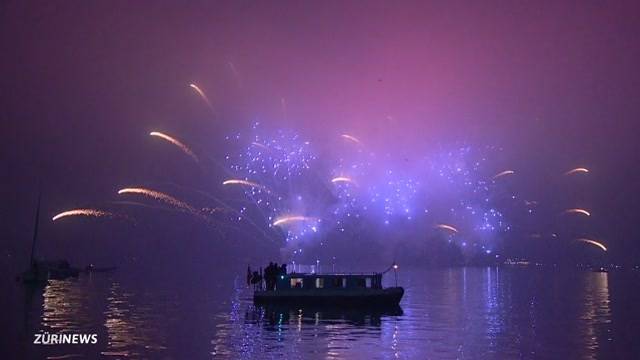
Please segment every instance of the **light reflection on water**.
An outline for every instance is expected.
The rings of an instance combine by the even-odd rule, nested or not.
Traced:
[[[560,357],[595,358],[602,354],[602,342],[611,341],[611,314],[608,285],[608,273],[571,272],[566,274],[550,271],[492,268],[464,268],[413,272],[405,277],[406,296],[397,312],[377,313],[364,309],[354,312],[343,310],[286,309],[255,307],[236,292],[230,313],[219,315],[212,354],[224,357],[254,358],[287,356],[294,357],[316,356],[326,358],[355,358],[366,354],[367,358],[517,358]]]
[[[589,351],[584,356],[588,358],[596,358],[595,354],[599,347],[598,324],[611,324],[611,314],[608,284],[608,273],[593,273],[590,279],[583,280],[584,294],[583,312],[579,319],[583,325],[584,337],[586,340],[586,346]],[[608,327],[607,331],[608,335],[604,341],[611,341],[610,333],[611,331]]]
[[[211,342],[213,346],[212,355],[226,357],[255,358],[272,357],[303,358],[312,355],[328,358],[343,358],[349,355],[353,344],[357,342],[361,346],[378,346],[383,335],[389,335],[389,329],[394,333],[387,337],[390,342],[395,341],[397,328],[391,323],[383,325],[385,320],[399,317],[403,313],[401,307],[345,309],[326,307],[264,306],[254,306],[250,300],[242,297],[241,292],[237,292],[233,301],[232,310],[227,314],[219,314],[215,337]]]
[[[76,286],[75,282],[58,280],[50,280],[43,293],[43,306],[41,322],[41,326],[50,329],[51,333],[61,331],[78,332],[88,330],[92,327],[92,320],[90,316],[90,303],[84,287]]]
[[[104,315],[105,321],[104,326],[107,330],[108,342],[107,350],[101,352],[102,355],[119,357],[140,356],[142,351],[146,353],[157,350],[164,350],[162,333],[165,329],[155,324],[162,324],[162,313],[153,311],[154,307],[150,305],[135,305],[134,300],[134,294],[123,290],[118,282],[112,282],[107,299],[107,305]]]
[[[388,309],[357,309],[255,306],[241,278],[214,281],[228,286],[185,286],[179,290],[165,287],[144,287],[135,281],[126,281],[116,276],[51,282],[42,291],[41,310],[29,330],[28,339],[40,331],[98,333],[100,341],[94,347],[60,346],[41,347],[29,352],[31,359],[46,356],[109,356],[113,358],[262,358],[320,358],[324,359],[365,358],[376,359],[407,358],[469,359],[486,358],[599,358],[629,353],[619,347],[629,346],[625,316],[614,317],[615,302],[610,293],[610,277],[619,274],[500,268],[456,268],[401,272],[401,283],[407,291],[400,307]],[[638,283],[637,275],[616,288],[623,294]],[[637,319],[639,310],[627,305],[618,311],[629,312],[628,317]]]

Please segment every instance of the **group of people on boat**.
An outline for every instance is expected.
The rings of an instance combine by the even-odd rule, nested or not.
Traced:
[[[287,274],[287,264],[281,264],[280,266],[276,263],[270,262],[268,266],[264,270],[264,275],[262,267],[259,268],[259,271],[253,271],[252,273],[250,266],[248,266],[247,271],[247,279],[246,277],[247,286],[253,285],[254,290],[275,290],[276,285],[278,277]]]

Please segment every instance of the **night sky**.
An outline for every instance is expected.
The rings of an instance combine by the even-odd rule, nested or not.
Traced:
[[[198,168],[179,151],[148,136],[149,131],[166,131],[187,143],[199,157],[222,162],[230,151],[225,136],[250,133],[253,122],[265,128],[294,130],[314,145],[318,158],[333,160],[340,151],[340,134],[352,134],[383,160],[377,167],[390,167],[416,175],[424,159],[443,150],[464,146],[500,148],[500,155],[487,160],[486,176],[511,168],[516,173],[503,179],[509,192],[540,203],[540,232],[551,232],[549,222],[567,233],[566,243],[584,235],[607,244],[609,261],[637,264],[640,253],[638,218],[640,83],[640,5],[624,1],[468,2],[276,2],[43,2],[5,1],[0,4],[0,122],[3,139],[0,148],[2,263],[26,265],[40,180],[43,194],[42,252],[91,262],[90,249],[99,248],[104,262],[137,254],[131,244],[146,235],[145,245],[157,238],[167,253],[173,237],[187,248],[202,239],[197,248],[224,253],[228,240],[216,241],[218,234],[185,215],[117,207],[139,222],[135,227],[102,219],[74,219],[55,225],[49,219],[60,211],[80,207],[113,207],[117,189],[127,186],[156,186],[204,207],[203,201],[166,184],[218,191],[225,175],[214,167]],[[558,248],[526,239],[532,223],[507,205],[500,210],[516,230],[496,236],[504,253],[547,258]],[[587,220],[564,219],[558,213],[567,208],[587,208],[592,214]],[[197,83],[211,101],[213,112],[188,84]],[[562,173],[577,167],[589,168],[590,173],[567,178]],[[415,209],[429,207],[428,201],[415,200]],[[322,256],[330,256],[334,245],[327,244]],[[376,223],[387,219],[372,215]]]

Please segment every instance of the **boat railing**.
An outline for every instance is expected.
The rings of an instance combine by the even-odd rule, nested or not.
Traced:
[[[287,273],[290,274],[313,275],[373,275],[380,274],[380,272],[373,271],[365,272],[355,272],[349,271],[344,267],[333,264],[323,265],[319,263],[315,264],[307,265],[308,264],[289,263],[287,266]]]

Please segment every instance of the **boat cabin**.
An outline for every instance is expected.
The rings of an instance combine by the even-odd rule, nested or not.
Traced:
[[[384,273],[361,273],[355,274],[333,273],[303,273],[297,272],[287,273],[284,267],[275,275],[269,267],[265,278],[266,288],[254,281],[254,303],[260,304],[279,303],[294,304],[298,306],[302,304],[330,306],[340,305],[375,306],[398,306],[404,292],[403,287],[382,288],[382,277]]]
[[[284,274],[279,276],[276,282],[276,290],[293,289],[307,290],[314,289],[382,289],[382,274],[375,273],[367,274],[319,274],[297,273]]]

